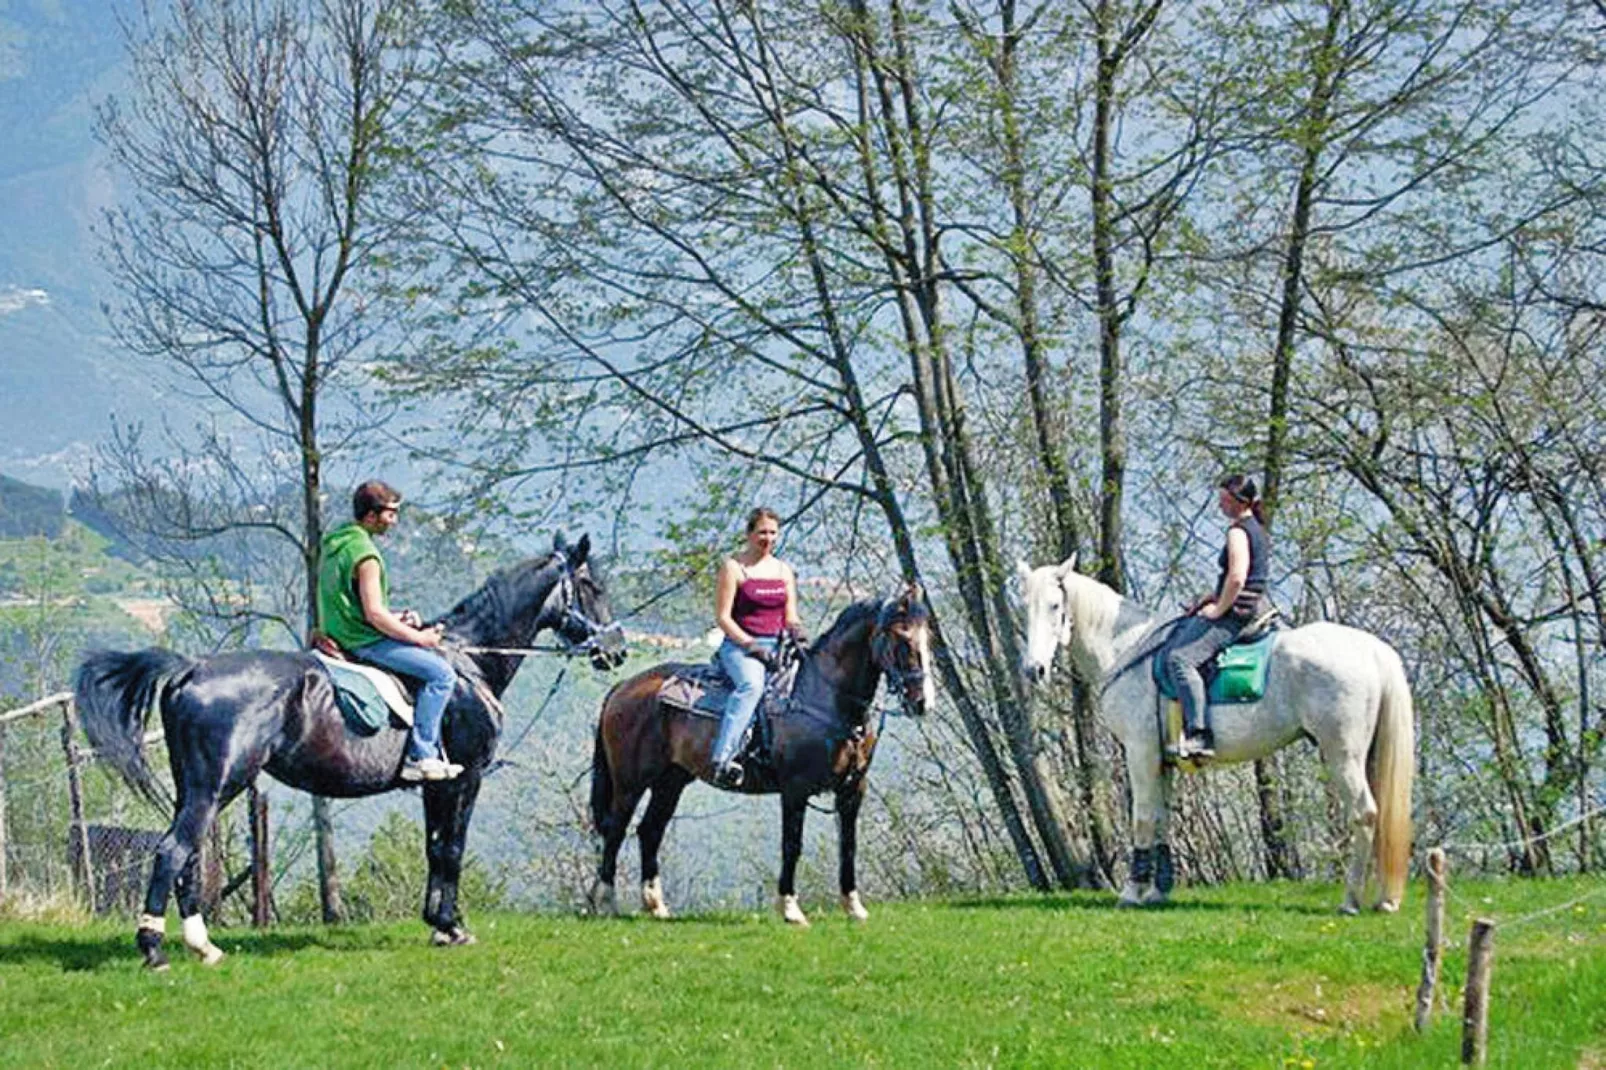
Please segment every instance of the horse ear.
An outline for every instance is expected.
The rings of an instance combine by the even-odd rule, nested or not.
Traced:
[[[1023,585],[1029,583],[1032,572],[1031,567],[1023,560],[1017,559],[1015,563],[1016,567],[1017,575]]]
[[[1066,560],[1057,567],[1055,575],[1057,580],[1063,580],[1076,570],[1078,554],[1072,553]]]
[[[577,566],[582,563],[587,559],[591,545],[588,533],[582,535],[579,541],[574,548],[571,556],[573,563]]]
[[[906,586],[904,597],[907,603],[911,605],[918,604],[924,600],[924,594],[921,585],[916,581],[909,581]]]

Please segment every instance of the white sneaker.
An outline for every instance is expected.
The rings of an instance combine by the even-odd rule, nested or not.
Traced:
[[[464,766],[454,763],[449,763],[437,756],[417,760],[409,759],[405,761],[400,772],[400,779],[406,782],[439,781],[453,779],[462,773]]]

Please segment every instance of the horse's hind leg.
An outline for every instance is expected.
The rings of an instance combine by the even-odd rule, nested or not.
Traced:
[[[1373,841],[1378,810],[1366,779],[1364,755],[1341,754],[1329,762],[1342,812],[1349,822],[1353,840],[1351,861],[1348,868],[1344,901],[1340,908],[1341,913],[1352,915],[1359,912],[1373,848]]]
[[[216,965],[224,956],[224,952],[211,942],[201,909],[201,884],[199,872],[202,851],[197,850],[192,852],[176,883],[176,896],[181,918],[181,936],[186,947],[206,965]]]
[[[212,795],[201,797],[191,796],[182,798],[173,822],[157,847],[143,912],[135,938],[147,968],[165,969],[169,962],[162,949],[167,902],[175,886],[198,859],[200,844],[216,813],[216,806]],[[217,955],[207,960],[210,965],[223,955],[213,949]],[[195,881],[191,880],[183,883],[186,894]],[[192,930],[186,926],[186,944]]]
[[[617,915],[615,884],[618,854],[628,832],[629,822],[645,790],[638,788],[623,791],[616,783],[611,803],[597,822],[601,843],[597,874],[588,893],[588,904],[592,913],[601,916]]]
[[[664,919],[671,916],[664,898],[659,873],[659,849],[668,824],[674,813],[683,790],[692,779],[692,775],[678,766],[670,766],[652,786],[649,805],[638,827],[638,840],[640,849],[643,909],[652,917]]]

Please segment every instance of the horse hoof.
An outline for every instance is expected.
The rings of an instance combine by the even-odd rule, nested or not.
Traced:
[[[430,939],[431,945],[438,947],[461,946],[470,946],[477,943],[477,937],[460,926],[454,926],[446,930],[437,929],[432,931]]]
[[[655,878],[644,883],[642,887],[642,901],[645,912],[650,916],[657,919],[667,919],[672,917],[663,895],[660,878]]]
[[[1375,909],[1378,913],[1391,914],[1396,913],[1400,907],[1394,900],[1380,900],[1376,905]]]
[[[778,906],[783,919],[789,924],[802,928],[807,928],[810,924],[807,917],[802,910],[795,895],[781,896]]]
[[[1339,914],[1345,916],[1357,916],[1360,912],[1358,907],[1354,904],[1349,902],[1344,902],[1338,909]]]
[[[598,916],[617,916],[617,905],[614,887],[610,884],[605,884],[599,879],[594,881],[587,894],[587,903],[591,914]]]
[[[855,921],[864,922],[868,920],[869,915],[857,891],[853,891],[842,896],[842,907],[845,913]]]
[[[201,964],[209,967],[217,965],[225,957],[225,953],[214,945],[196,953]]]
[[[1144,894],[1137,905],[1146,906],[1159,906],[1168,903],[1168,894],[1156,888],[1152,888]]]

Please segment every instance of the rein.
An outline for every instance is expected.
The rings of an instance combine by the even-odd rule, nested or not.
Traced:
[[[1192,614],[1180,614],[1156,625],[1137,645],[1137,652],[1129,657],[1121,666],[1106,676],[1099,688],[1100,697],[1120,678],[1133,668],[1145,662],[1162,648],[1171,628]]]

